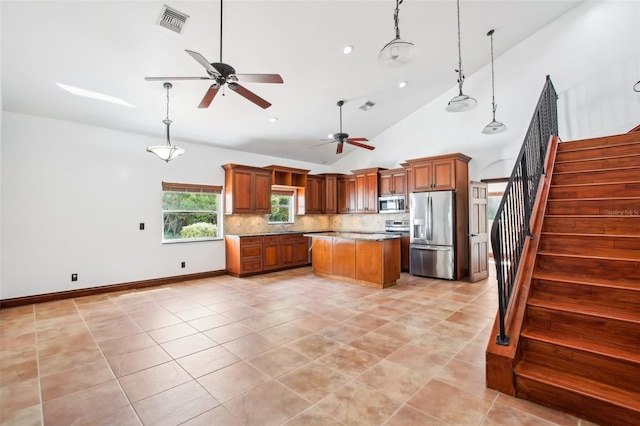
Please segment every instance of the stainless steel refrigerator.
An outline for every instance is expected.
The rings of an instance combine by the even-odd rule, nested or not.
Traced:
[[[413,192],[410,196],[410,273],[414,275],[448,279],[456,279],[455,272],[455,248],[454,244],[455,222],[455,195],[454,191]]]

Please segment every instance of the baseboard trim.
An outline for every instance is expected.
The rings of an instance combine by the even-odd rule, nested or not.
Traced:
[[[110,292],[132,290],[141,288],[157,286],[192,280],[226,275],[226,270],[220,270],[168,277],[117,284],[94,287],[28,296],[6,299],[0,299],[0,309],[8,308],[32,304],[55,301],[72,298],[88,296]]]

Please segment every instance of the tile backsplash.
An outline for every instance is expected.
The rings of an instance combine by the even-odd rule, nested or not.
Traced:
[[[286,225],[270,225],[267,221],[267,215],[224,215],[224,233],[231,235],[256,234],[281,231],[281,230],[306,232],[319,231],[346,231],[379,232],[385,230],[385,220],[393,219],[395,220],[408,219],[408,213],[401,213],[397,214],[344,214],[295,216],[294,224]]]

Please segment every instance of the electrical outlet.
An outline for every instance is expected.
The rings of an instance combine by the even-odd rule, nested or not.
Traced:
[[[71,276],[71,281],[77,281],[78,279],[78,275],[77,273],[73,273]]]
[[[182,261],[184,262],[181,262],[181,268],[185,268],[186,266],[186,262]]]
[[[139,229],[142,230],[146,229],[145,228],[145,224],[144,223],[140,223],[139,225]]]

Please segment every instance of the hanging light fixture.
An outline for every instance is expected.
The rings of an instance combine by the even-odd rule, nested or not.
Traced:
[[[462,91],[463,82],[465,77],[462,71],[460,24],[460,1],[457,0],[457,10],[458,34],[457,32],[458,40],[458,44],[459,62],[458,69],[454,70],[458,73],[458,79],[459,95],[455,96],[448,104],[445,110],[449,112],[462,112],[467,111],[475,107],[477,103],[475,99],[467,95],[464,95]]]
[[[378,60],[384,64],[393,65],[402,65],[411,61],[418,54],[417,49],[414,44],[401,39],[400,37],[399,22],[399,5],[402,4],[403,0],[396,0],[396,6],[394,16],[394,20],[395,38],[384,46],[378,54]]]
[[[166,145],[160,145],[148,147],[146,151],[153,153],[159,157],[159,158],[168,163],[171,160],[183,154],[186,151],[183,149],[171,144],[170,139],[170,131],[169,129],[172,122],[169,118],[169,91],[172,87],[172,84],[166,81],[163,86],[167,91],[167,115],[163,122],[166,126]]]
[[[496,121],[495,114],[497,108],[497,104],[495,102],[494,75],[494,65],[493,42],[493,38],[494,30],[492,29],[486,34],[491,37],[491,70],[492,92],[492,109],[493,117],[491,122],[484,127],[481,133],[488,134],[495,134],[503,132],[507,130],[507,127],[503,123]]]

